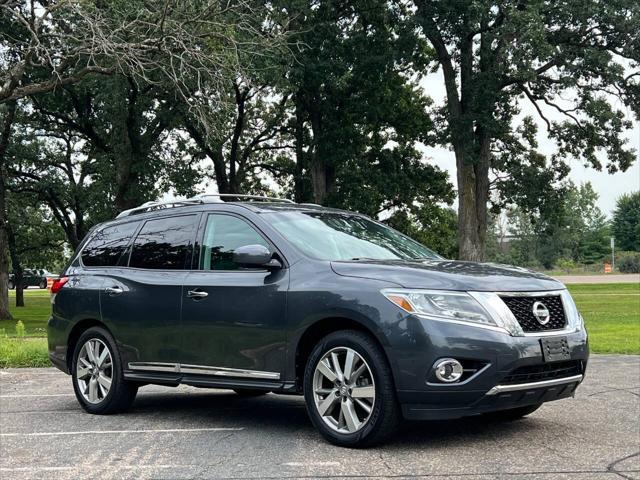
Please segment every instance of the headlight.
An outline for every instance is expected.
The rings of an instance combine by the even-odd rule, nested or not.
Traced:
[[[500,327],[492,317],[480,304],[477,300],[467,293],[463,292],[435,291],[395,289],[385,289],[381,292],[389,300],[407,312],[420,316],[424,316],[438,320],[468,323],[480,326],[495,327]]]
[[[584,329],[584,321],[572,297],[566,289],[561,292],[561,294],[563,301],[563,305],[565,309],[565,314],[567,318],[568,327],[575,331],[579,331]]]

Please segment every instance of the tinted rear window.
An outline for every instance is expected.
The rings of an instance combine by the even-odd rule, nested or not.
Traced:
[[[187,258],[191,251],[191,244],[195,229],[196,215],[170,217],[147,221],[138,234],[133,244],[129,267],[152,269],[184,269]]]
[[[116,266],[126,249],[132,236],[140,222],[130,222],[102,229],[96,233],[84,248],[81,256],[83,264],[87,266]]]

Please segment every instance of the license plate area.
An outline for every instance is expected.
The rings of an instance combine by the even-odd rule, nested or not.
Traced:
[[[567,337],[549,337],[540,339],[543,356],[545,362],[553,362],[566,360],[570,360],[570,352]]]

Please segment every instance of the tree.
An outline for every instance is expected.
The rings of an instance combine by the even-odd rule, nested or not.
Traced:
[[[625,194],[618,198],[615,209],[613,213],[612,232],[615,237],[617,248],[621,250],[636,251],[640,251],[640,191],[629,194]]]
[[[6,179],[8,178],[7,159],[7,152],[10,146],[10,142],[16,110],[16,101],[0,106],[1,115],[0,122],[0,320],[9,319],[13,318],[9,311],[8,288],[8,267],[9,263],[8,254],[8,238],[6,208]]]
[[[640,114],[640,73],[637,69],[640,58],[640,4],[633,0],[615,0],[604,3],[597,0],[537,0],[532,2],[475,0],[448,2],[429,0],[415,0],[416,12],[415,20],[434,51],[435,59],[430,69],[436,66],[442,71],[447,100],[440,110],[443,119],[438,142],[454,149],[457,166],[459,238],[460,257],[467,260],[483,260],[485,253],[488,205],[491,189],[490,172],[509,176],[510,169],[500,171],[499,152],[518,158],[535,153],[533,121],[527,118],[524,128],[514,128],[523,100],[528,101],[546,127],[549,137],[556,141],[558,149],[552,160],[561,163],[566,157],[580,158],[599,170],[603,167],[597,152],[606,151],[608,171],[626,170],[634,160],[634,154],[625,144],[621,133],[631,125],[612,97],[631,108],[636,117]]]
[[[271,86],[269,81],[260,77],[246,78],[239,77],[232,82],[227,94],[231,99],[219,113],[219,125],[216,131],[207,131],[190,112],[183,112],[180,124],[188,133],[197,148],[192,149],[192,155],[204,154],[211,163],[218,192],[222,194],[245,193],[257,193],[261,188],[256,185],[257,172],[264,171],[277,176],[282,172],[273,162],[273,155],[291,148],[289,140],[284,132],[286,128],[285,121],[288,111],[288,96],[280,94]],[[272,84],[277,82],[272,76]]]
[[[249,0],[226,2],[199,0],[190,2],[129,0],[76,2],[63,0],[5,0],[0,3],[0,33],[1,49],[5,52],[0,61],[0,103],[52,91],[64,86],[77,83],[92,75],[122,74],[144,84],[159,82],[172,85],[175,93],[191,108],[201,113],[201,121],[208,122],[207,110],[222,99],[217,94],[234,74],[252,66],[252,61],[273,52],[281,53],[282,37],[278,35],[279,26],[275,22],[255,23],[255,17],[264,18],[268,8]]]
[[[62,258],[61,252],[64,250],[65,236],[60,226],[52,216],[50,212],[31,195],[17,194],[11,194],[8,200],[8,244],[11,260],[11,268],[13,272],[16,291],[15,301],[17,307],[24,307],[23,282],[22,284],[24,266],[35,268],[49,267]]]
[[[510,244],[509,252],[504,256],[494,253],[502,262],[523,266],[551,268],[561,259],[576,263],[590,264],[602,260],[608,252],[609,226],[605,216],[597,206],[598,196],[588,182],[577,187],[568,181],[564,188],[557,190],[563,192],[555,201],[542,204],[535,212],[531,213],[518,206],[509,207],[507,215],[509,230],[514,237]]]
[[[428,114],[429,100],[412,80],[421,47],[411,29],[400,21],[406,10],[402,2],[370,1],[306,3],[291,1],[286,4],[293,17],[291,23],[296,32],[290,39],[303,46],[288,70],[284,90],[291,98],[292,107],[288,129],[294,148],[294,162],[273,162],[291,177],[293,197],[300,202],[310,202],[359,211],[375,217],[395,215],[394,225],[415,231],[421,223],[420,214],[439,203],[452,203],[453,195],[446,173],[427,163],[417,148],[418,142],[429,143],[433,123]]]

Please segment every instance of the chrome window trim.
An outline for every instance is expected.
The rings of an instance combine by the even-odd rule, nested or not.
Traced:
[[[280,380],[280,373],[254,370],[219,367],[173,363],[151,362],[129,362],[127,367],[131,370],[154,371],[162,372],[181,373],[209,375],[231,377]]]
[[[574,376],[556,379],[521,384],[505,385],[497,385],[490,389],[485,395],[490,396],[502,393],[548,387],[572,383],[580,383],[583,378],[583,374],[575,375]]]

